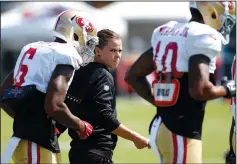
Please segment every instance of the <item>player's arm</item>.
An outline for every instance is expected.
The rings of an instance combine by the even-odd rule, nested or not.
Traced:
[[[3,82],[0,88],[0,96],[2,95],[5,89],[13,85],[14,82],[13,77],[13,72],[14,71],[10,72]],[[2,108],[10,117],[14,118],[14,111],[10,108],[8,104],[4,103],[1,103],[0,101],[0,108]]]
[[[151,47],[142,54],[141,55],[135,62],[131,67],[126,73],[125,77],[125,81],[134,89],[137,94],[149,102],[154,105],[153,98],[151,91],[151,87],[150,84],[147,79],[146,76],[153,72],[155,70],[153,66],[153,48]]]
[[[199,55],[195,55],[190,57],[189,64],[189,92],[191,96],[195,99],[205,101],[214,99],[228,95],[226,90],[225,87],[221,86],[216,86],[212,84],[209,79],[209,67],[210,59],[206,56],[201,54]]]
[[[72,66],[68,65],[57,65],[53,73],[49,83],[48,86],[46,94],[45,103],[45,109],[48,115],[54,119],[58,122],[66,126],[66,127],[81,131],[85,131],[85,124],[77,117],[72,114],[65,103],[64,102],[66,94],[68,87],[68,83],[71,78],[73,75],[74,68]]]

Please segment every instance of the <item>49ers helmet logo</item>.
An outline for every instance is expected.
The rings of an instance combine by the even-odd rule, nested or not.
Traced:
[[[86,32],[91,32],[95,29],[94,28],[92,24],[90,21],[81,17],[78,17],[76,20],[77,24],[81,27],[83,28],[85,25]]]

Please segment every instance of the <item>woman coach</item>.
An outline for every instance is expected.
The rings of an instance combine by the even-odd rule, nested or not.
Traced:
[[[148,146],[148,139],[129,129],[118,121],[116,111],[116,96],[114,83],[114,79],[109,71],[117,67],[120,61],[122,53],[122,41],[117,33],[107,29],[98,32],[99,43],[95,49],[95,62],[90,63],[76,72],[73,80],[68,92],[66,102],[73,114],[90,123],[94,128],[93,134],[87,140],[81,140],[73,129],[69,129],[69,134],[72,139],[71,144],[71,148],[69,154],[69,159],[71,164],[109,164],[113,163],[112,159],[113,153],[117,143],[117,135],[125,139],[132,141],[139,150]],[[63,130],[59,125],[58,128],[61,133]]]

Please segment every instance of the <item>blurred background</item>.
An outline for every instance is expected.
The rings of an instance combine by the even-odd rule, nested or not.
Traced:
[[[165,23],[171,20],[182,22],[187,22],[191,17],[189,11],[188,2],[123,2],[101,1],[73,2],[1,2],[1,30],[0,79],[1,83],[5,77],[14,67],[17,58],[21,49],[25,44],[36,41],[52,41],[51,32],[55,23],[58,14],[67,9],[75,8],[83,10],[91,14],[91,15],[96,22],[99,30],[107,28],[119,33],[123,40],[123,55],[119,67],[113,71],[118,97],[118,116],[121,121],[129,127],[147,136],[149,123],[156,111],[154,107],[141,100],[123,80],[125,73],[130,66],[139,56],[143,51],[150,47],[150,40],[152,32],[156,27]],[[204,147],[204,162],[210,162],[223,163],[223,153],[228,147],[228,134],[231,118],[228,101],[221,100],[208,102],[207,113],[204,122],[204,135],[203,139]],[[138,163],[151,162],[157,162],[156,158],[150,150],[136,150],[132,143],[120,139],[116,149],[114,158],[115,162],[124,163],[133,162]],[[217,57],[217,64],[216,79],[218,83],[223,75],[231,76],[230,69],[236,49],[235,35],[231,35],[231,43],[224,47],[221,55]],[[1,118],[2,122],[1,127],[1,150],[3,149],[12,132],[11,130],[12,120],[2,112]],[[67,155],[70,140],[66,134],[60,138],[60,142],[63,152],[63,161],[68,163]],[[154,79],[153,74],[146,77],[151,81]]]
[[[171,20],[174,20],[182,22],[187,22],[191,16],[189,12],[188,2],[122,2],[100,1],[89,1],[85,2],[5,2],[1,2],[1,67],[2,71],[1,76],[1,80],[3,80],[8,72],[13,69],[15,62],[22,47],[26,44],[35,41],[52,41],[51,33],[58,14],[67,9],[74,8],[80,9],[90,13],[96,22],[99,29],[108,28],[119,33],[123,40],[123,51],[124,49],[122,60],[118,69],[113,71],[113,74],[115,78],[118,94],[130,93],[134,92],[124,83],[123,79],[125,72],[134,60],[145,50],[150,47],[150,40],[153,30],[158,26]],[[236,44],[231,42],[228,46],[224,47],[223,52],[218,58],[217,63],[218,68],[216,73],[217,81],[224,74],[230,77],[230,68]],[[235,35],[231,35],[231,40],[234,40]],[[148,77],[152,81],[152,75]]]

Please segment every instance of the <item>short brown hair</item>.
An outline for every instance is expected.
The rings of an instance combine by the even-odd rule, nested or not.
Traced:
[[[120,39],[120,36],[115,32],[111,30],[107,29],[103,29],[103,30],[98,31],[97,36],[99,38],[99,42],[97,46],[98,47],[102,49],[108,44],[108,40],[111,39]]]

